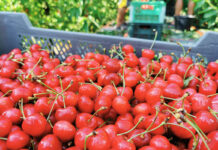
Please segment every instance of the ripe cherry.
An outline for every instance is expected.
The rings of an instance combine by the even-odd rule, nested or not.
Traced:
[[[53,132],[55,136],[56,135],[61,141],[66,142],[72,140],[74,137],[76,131],[75,127],[69,122],[67,121],[62,120],[64,121],[60,121],[56,122],[53,128]]]
[[[127,98],[123,96],[118,96],[114,98],[112,102],[112,106],[117,113],[120,114],[124,114],[130,111],[131,106],[130,105]]]
[[[7,148],[10,149],[19,149],[23,148],[29,143],[30,139],[30,137],[24,132],[20,130],[19,131],[15,131],[10,133],[7,140],[6,145],[7,143]]]
[[[32,136],[37,136],[35,137],[42,135],[44,133],[46,126],[47,121],[46,120],[44,117],[39,114],[34,114],[32,115],[31,115],[24,119],[23,123],[22,124],[22,129],[23,129],[25,133],[27,133]]]
[[[161,135],[155,135],[150,141],[150,146],[153,146],[159,150],[171,150],[172,148],[172,147],[168,139],[165,137]]]
[[[54,134],[49,134],[43,137],[38,145],[38,150],[62,150],[62,145],[60,141],[58,139]]]

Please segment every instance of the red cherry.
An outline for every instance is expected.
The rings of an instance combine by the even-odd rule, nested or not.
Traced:
[[[65,142],[69,141],[73,139],[76,131],[75,127],[73,125],[67,121],[60,121],[56,122],[53,128],[53,132],[55,136],[56,135],[61,141]]]
[[[131,129],[131,127],[132,129],[134,125],[132,124],[134,123],[128,120],[117,120],[115,124],[116,128],[117,128],[117,132],[119,133],[123,133]]]
[[[52,134],[49,134],[43,137],[38,145],[38,150],[62,150],[62,145],[61,143],[56,136]]]
[[[5,111],[8,109],[13,107],[13,103],[10,99],[9,97],[0,97],[0,115]]]
[[[7,110],[2,113],[2,117],[6,118],[10,120],[12,120],[10,121],[14,124],[16,124],[20,123],[21,119],[21,113],[19,109],[15,108],[11,108]]]
[[[155,88],[150,88],[146,93],[146,100],[148,104],[153,104],[157,102],[160,102],[161,101],[161,97],[163,94],[162,95],[162,90],[159,88],[157,88],[153,87]]]
[[[107,71],[111,73],[115,73],[119,71],[121,66],[120,67],[119,60],[115,59],[108,59],[104,64],[106,68]]]
[[[204,111],[200,111],[195,114],[196,117],[195,120],[196,123],[203,132],[206,133],[213,131],[218,129],[218,122],[217,120],[210,112],[203,110]]]
[[[149,143],[151,139],[151,135],[148,133],[143,134],[142,136],[138,136],[132,139],[133,143],[134,141],[135,146],[139,148],[149,144]],[[143,132],[144,132],[144,129],[136,129],[134,130],[128,134],[128,138],[134,137],[134,136]]]
[[[155,135],[150,141],[150,146],[153,146],[159,150],[171,150],[172,148],[172,147],[168,139],[165,137],[161,135]]]
[[[107,132],[109,138],[111,142],[112,142],[115,137],[116,137],[117,133],[117,127],[115,125],[109,124],[111,125],[107,125],[102,128],[106,131],[104,132]]]
[[[129,53],[127,54],[126,55],[126,56],[124,60],[125,61],[127,66],[130,67],[134,68],[135,67],[139,64],[139,61],[137,56],[133,53]]]
[[[40,98],[36,101],[36,102],[34,106],[35,111],[39,113],[43,113],[44,115],[48,115],[50,111],[51,107],[49,98],[47,97],[42,97]]]
[[[79,129],[84,127],[88,127],[94,129],[98,126],[96,117],[94,115],[94,118],[91,114],[85,113],[81,113],[77,115],[76,118],[76,123],[75,123],[77,128],[79,128]]]
[[[162,123],[163,123],[163,122],[166,118],[166,116],[164,114],[160,113],[159,113],[154,123],[155,115],[155,114],[152,115],[147,118],[145,126],[146,126],[147,129],[151,124],[153,124],[150,128],[149,130],[153,129],[157,127]],[[151,134],[155,134],[155,135],[159,134],[163,134],[167,131],[165,131],[165,127],[163,125],[161,126],[155,130],[150,132]]]
[[[0,140],[0,149],[3,150],[7,150],[6,142],[2,140]]]
[[[75,107],[68,107],[64,108],[61,108],[57,109],[55,113],[55,117],[57,121],[63,120],[68,121],[71,123],[73,123],[77,115],[77,109],[76,111]]]
[[[150,113],[150,109],[151,109],[149,104],[145,103],[141,103],[139,104],[138,104],[134,107],[132,111],[133,111],[133,115],[135,116],[139,114],[149,115],[148,114]]]
[[[123,96],[118,96],[114,98],[112,102],[112,106],[117,113],[120,114],[124,114],[130,111],[131,106],[130,105],[127,98]]]
[[[112,148],[116,150],[136,150],[136,148],[134,144],[125,140],[123,136],[116,136],[113,141],[112,144]]]
[[[0,137],[4,137],[8,135],[11,130],[12,126],[12,122],[8,119],[2,117],[1,119],[0,117]]]
[[[209,105],[210,107],[210,103],[209,99],[203,94],[197,93],[193,95],[190,99],[191,105],[192,103],[192,110],[193,112],[197,112],[201,110],[208,110]]]
[[[7,143],[7,148],[10,149],[19,149],[23,148],[29,143],[30,139],[30,138],[27,134],[22,131],[18,130],[20,131],[15,131],[10,133],[7,140],[6,145]]]
[[[168,83],[174,83],[178,85],[182,88],[184,86],[183,79],[182,77],[176,74],[172,74],[168,77],[167,81],[168,79]]]
[[[176,84],[175,83],[171,83],[167,85],[163,92],[163,95],[166,97],[173,98],[177,98],[181,96],[182,96],[182,91],[180,87]]]
[[[91,98],[95,98],[97,94],[97,89],[94,85],[88,84],[82,84],[79,88],[79,94],[81,95],[85,95]]]
[[[132,88],[128,87],[123,87],[125,88],[121,87],[118,87],[117,89],[120,95],[123,94],[122,96],[126,97],[129,101],[131,99],[133,95],[133,91]]]
[[[92,131],[93,133],[93,129],[86,127],[79,129],[76,131],[74,140],[75,146],[80,147],[82,149],[84,149],[85,141],[86,136],[90,134]],[[87,143],[89,143],[90,139],[89,137],[87,140]]]
[[[165,55],[160,58],[160,62],[165,62],[170,65],[173,61],[173,60],[172,56],[168,55]]]
[[[178,124],[175,118],[173,117],[171,117],[169,121],[169,123],[177,124],[175,125],[170,125],[170,128],[173,133],[173,134],[182,139],[189,139],[193,137],[193,133],[194,135],[196,131],[195,130],[191,125],[186,122],[181,123],[183,124]],[[189,129],[190,131],[186,130]],[[192,133],[190,133],[191,130]],[[181,126],[183,127],[178,127]],[[184,126],[185,128],[183,128]],[[186,127],[187,129],[185,129]]]
[[[100,150],[104,149],[105,150],[109,150],[111,146],[111,145],[107,132],[103,131],[105,130],[101,128],[98,128],[98,129],[94,131],[94,135],[88,138],[90,138],[90,139],[88,143],[87,148],[90,150]]]
[[[80,96],[78,102],[78,109],[81,111],[79,112],[92,113],[94,109],[94,101],[90,100],[92,99],[87,96],[83,95],[84,96]]]
[[[208,143],[207,143],[209,148],[211,149],[209,150],[213,150],[217,149],[218,145],[218,131],[217,130],[215,131],[210,132],[207,136],[209,140],[208,139]],[[206,146],[204,145],[206,144],[202,144],[202,148],[201,146],[202,150],[207,150]]]
[[[207,79],[205,80],[200,83],[199,92],[200,93],[207,95],[211,95],[216,93],[217,89],[217,85],[216,84],[213,80]]]
[[[24,120],[22,124],[22,129],[23,129],[25,133],[27,133],[32,136],[39,136],[43,134],[45,130],[47,121],[46,120],[44,117],[39,114],[34,114],[30,116],[29,116],[26,118]]]
[[[41,50],[41,46],[37,44],[32,44],[34,45],[31,45],[30,49],[31,53],[34,52]]]
[[[122,49],[122,50],[124,53],[125,54],[133,53],[134,51],[134,47],[132,45],[128,44],[127,44],[123,46]]]
[[[148,58],[152,60],[154,58],[155,54],[156,53],[152,50],[148,49],[143,49],[142,52],[142,57],[144,57]]]
[[[158,149],[152,146],[145,146],[139,149],[140,150],[156,150]]]
[[[145,102],[146,97],[145,99],[145,97],[147,92],[151,87],[151,85],[147,83],[142,83],[136,86],[134,94],[135,98],[141,102]]]

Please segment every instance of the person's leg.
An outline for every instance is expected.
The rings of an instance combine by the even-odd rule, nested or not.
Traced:
[[[120,27],[125,21],[125,19],[126,7],[123,7],[118,9],[117,19],[117,23],[116,27]]]
[[[194,10],[195,4],[192,0],[189,0],[188,7],[188,15],[193,15],[194,14]]]
[[[179,16],[181,11],[182,11],[183,5],[183,0],[177,0],[175,6],[175,14],[173,15],[178,16]]]

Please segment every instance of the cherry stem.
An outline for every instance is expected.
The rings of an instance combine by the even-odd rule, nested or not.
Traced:
[[[186,78],[186,76],[188,72],[190,69],[194,64],[190,64],[185,72],[183,79],[184,81]]]
[[[48,119],[48,122],[51,127],[52,129],[53,127],[53,126],[50,119],[49,121]]]
[[[176,54],[172,52],[171,55],[175,57],[177,62],[178,62],[179,58],[175,55]]]
[[[172,98],[168,97],[160,96],[160,98],[172,100],[177,101],[177,99]]]
[[[206,135],[203,133],[203,131],[196,125],[189,120],[188,119],[186,119],[187,123],[189,123],[196,131],[201,138],[207,149],[210,150],[210,148],[208,147],[207,142],[205,141],[209,139],[206,137]],[[205,139],[207,139],[205,140]],[[204,139],[205,138],[205,139]]]
[[[141,117],[134,127],[127,131],[123,133],[117,134],[118,136],[127,134],[134,130],[143,120],[145,118]]]
[[[62,93],[64,92],[62,81],[60,76],[58,76],[61,87],[62,92],[61,93],[62,99],[63,97],[64,108],[66,108],[65,97]]]
[[[201,69],[199,65],[198,66],[199,70],[203,80],[204,82],[204,76]]]
[[[153,121],[146,130],[148,130],[152,127],[155,122],[157,118],[159,113],[159,109],[158,108],[154,108],[156,109],[156,112],[155,117]]]
[[[51,90],[56,94],[58,94],[58,92],[44,83],[40,80],[37,80],[38,83],[41,84]]]
[[[33,94],[34,97],[37,97],[39,95],[45,95],[50,93],[48,92],[44,92],[46,93],[41,93]]]
[[[7,95],[12,92],[12,90],[8,90],[5,94],[0,97],[5,97]]]
[[[173,125],[184,128],[185,129],[191,133],[194,139],[194,142],[197,142],[197,140],[194,134],[191,130],[187,128],[183,125],[181,125],[173,123],[165,123],[168,125]],[[196,146],[196,145],[195,144],[195,146]]]
[[[115,81],[111,81],[111,82],[114,87],[116,91],[117,95],[119,95],[119,92],[114,82]]]
[[[184,47],[181,43],[177,42],[176,43],[182,48],[183,54],[184,56],[182,57],[186,57],[186,53]]]
[[[14,56],[15,55],[13,51],[8,58],[7,59],[7,60],[11,60]]]
[[[71,80],[67,87],[63,90],[64,91],[59,94],[62,94],[66,91],[73,85],[73,81]]]
[[[94,135],[93,131],[92,133],[91,133],[87,135],[86,135],[84,143],[84,150],[86,150],[86,147],[87,141],[89,137]]]
[[[164,73],[163,80],[165,81],[167,70],[168,72],[168,68],[166,68],[165,70],[164,68]]]
[[[218,120],[217,113],[218,115],[218,112],[215,111],[209,107],[208,108],[209,110],[212,115]]]
[[[209,95],[206,97],[210,97],[218,95],[218,93],[213,94]]]
[[[89,80],[92,85],[94,85],[100,92],[102,89],[102,87],[98,85],[96,85],[90,78]]]
[[[50,117],[53,110],[55,104],[59,95],[56,95],[55,99],[53,103],[49,113],[47,117],[47,121],[48,121]]]
[[[20,109],[24,120],[25,119],[26,119],[23,108],[23,99],[21,99],[20,101],[21,105],[20,103]]]
[[[122,96],[125,90],[125,80],[124,75],[125,67],[125,63],[123,66],[123,71],[121,77],[123,81],[123,89],[121,95]]]
[[[162,71],[162,67],[157,74],[156,74],[154,78],[151,82],[153,84],[158,76],[159,76]]]
[[[107,109],[109,108],[103,106],[97,110],[91,117],[88,121],[89,123],[91,121],[94,116],[96,116],[97,113],[103,110]]]
[[[155,30],[155,35],[154,39],[150,48],[151,51],[156,41],[158,33],[159,32]]]
[[[27,80],[32,73],[33,73],[34,69],[35,69],[42,59],[42,57],[40,57],[38,61],[31,70],[26,77]]]
[[[208,140],[207,136],[205,135],[205,133],[200,129],[196,123],[190,116],[188,116],[189,119],[185,118],[184,119],[186,119],[186,121],[188,121],[191,123],[197,128],[204,137],[205,139]],[[191,119],[189,120],[189,119]],[[191,121],[190,121],[191,120]]]
[[[8,141],[7,140],[7,138],[1,137],[0,136],[0,140]]]
[[[166,123],[165,119],[161,124],[154,128],[150,130],[148,130],[148,128],[143,132],[135,135],[135,136],[132,137],[127,140],[129,142],[134,138],[138,136],[144,135],[145,134],[149,132],[151,132],[159,128],[165,124],[166,124]]]

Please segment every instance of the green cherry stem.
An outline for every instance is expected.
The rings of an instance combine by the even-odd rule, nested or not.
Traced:
[[[89,137],[94,135],[93,131],[92,133],[91,133],[87,135],[86,135],[84,143],[84,150],[86,150],[87,141]]]
[[[53,110],[55,104],[59,95],[60,94],[57,94],[51,108],[49,113],[47,117],[47,121],[48,121],[50,117]]]
[[[7,140],[7,138],[1,137],[0,136],[0,140],[8,141]]]
[[[88,121],[89,123],[91,121],[94,116],[96,116],[97,113],[103,110],[107,109],[109,108],[103,106],[97,110],[91,117]]]
[[[140,123],[142,122],[144,118],[142,117],[141,117],[134,127],[133,127],[129,130],[123,133],[117,134],[118,136],[127,134],[134,130],[139,124]]]

